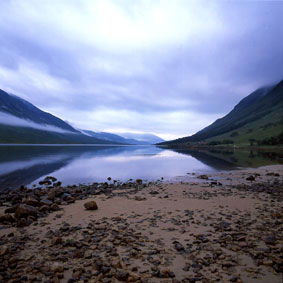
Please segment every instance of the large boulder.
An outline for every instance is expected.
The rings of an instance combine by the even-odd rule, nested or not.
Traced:
[[[27,197],[22,200],[22,203],[27,204],[25,205],[35,206],[35,207],[39,205],[39,203],[37,199],[33,196],[29,196]]]
[[[53,203],[51,200],[45,199],[41,199],[39,203],[40,206],[51,206]]]
[[[98,208],[98,207],[95,201],[88,201],[90,202],[86,202],[84,205],[85,209],[88,210],[97,210]]]
[[[34,207],[26,204],[22,204],[16,209],[15,216],[17,218],[27,218],[29,216],[37,217],[38,215],[38,210]]]

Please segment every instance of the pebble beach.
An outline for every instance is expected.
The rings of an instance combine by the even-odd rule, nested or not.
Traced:
[[[52,176],[42,181],[43,188],[23,188],[1,194],[0,205],[0,282],[175,282],[252,282],[281,283],[283,267],[283,165],[274,165],[260,168],[218,172],[206,175],[190,173],[178,180],[168,181],[145,182],[139,179],[123,183],[109,179],[104,183],[95,183],[91,185],[77,185],[65,187]]]

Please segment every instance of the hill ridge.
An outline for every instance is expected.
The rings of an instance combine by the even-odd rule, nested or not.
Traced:
[[[50,125],[53,126],[76,133],[80,133],[67,123],[55,116],[38,108],[31,103],[24,99],[12,94],[10,94],[0,89],[0,111],[7,113],[19,118],[32,121],[38,124]]]
[[[279,83],[271,87],[263,87],[256,90],[241,100],[229,113],[193,135],[160,144],[174,144],[192,142],[200,142],[212,139],[218,137],[225,138],[232,138],[228,135],[227,137],[224,135],[232,132],[248,126],[249,124],[253,124],[257,121],[261,121],[265,117],[270,116],[270,124],[283,124],[283,79]],[[271,117],[273,112],[276,117]],[[266,121],[263,122],[267,125]],[[265,125],[259,125],[262,127]]]

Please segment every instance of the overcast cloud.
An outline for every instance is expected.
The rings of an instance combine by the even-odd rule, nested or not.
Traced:
[[[98,131],[125,132],[149,132],[154,133],[166,139],[190,135],[204,127],[231,110],[240,100],[258,87],[275,83],[283,78],[283,1],[232,1],[146,0],[142,1],[120,0],[83,1],[73,0],[10,0],[1,0],[0,5],[0,89],[20,96],[42,109],[70,122],[74,127]]]

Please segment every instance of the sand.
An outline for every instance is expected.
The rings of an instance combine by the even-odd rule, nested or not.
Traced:
[[[110,194],[100,194],[66,205],[60,205],[61,210],[49,213],[46,217],[40,218],[27,227],[0,226],[1,256],[0,281],[5,282],[27,281],[42,282],[217,282],[282,282],[283,217],[282,202],[283,165],[250,169],[246,169],[229,172],[219,172],[199,177],[191,173],[167,183],[155,183],[140,190],[133,191],[123,190],[115,190]],[[99,209],[92,211],[85,210],[84,203],[95,200]],[[255,181],[245,180],[254,175]],[[0,209],[1,215],[6,207]]]

